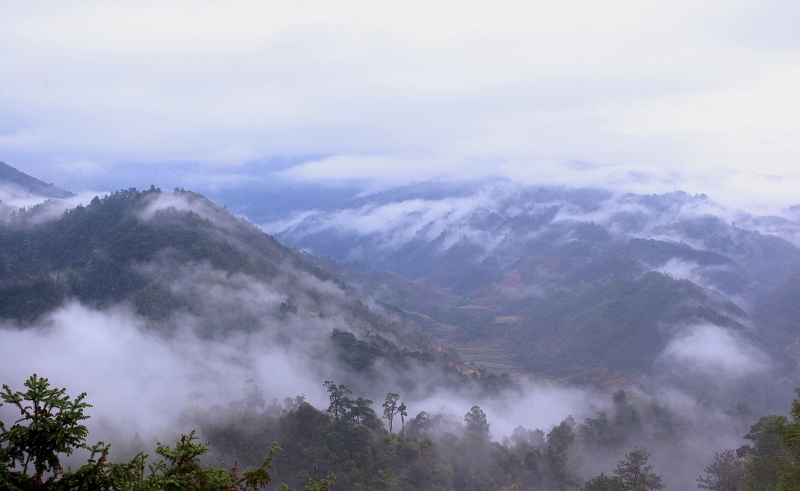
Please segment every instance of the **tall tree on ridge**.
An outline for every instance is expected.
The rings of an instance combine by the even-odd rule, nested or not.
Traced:
[[[398,412],[401,418],[402,429],[401,430],[402,434],[405,435],[405,418],[407,415],[407,408],[404,402],[401,402],[400,406],[398,408]]]
[[[325,381],[324,384],[329,393],[330,404],[327,412],[333,415],[334,419],[338,420],[346,413],[347,409],[351,402],[349,398],[345,395],[353,392],[342,384],[337,385],[332,381]]]
[[[383,404],[384,412],[383,418],[387,419],[389,422],[389,430],[390,434],[392,433],[393,419],[398,410],[397,402],[399,399],[399,395],[394,393],[388,393],[385,400]]]

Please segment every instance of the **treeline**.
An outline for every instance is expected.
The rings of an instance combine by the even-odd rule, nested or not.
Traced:
[[[284,448],[275,458],[277,477],[293,486],[301,486],[307,468],[317,465],[323,474],[334,473],[341,489],[366,490],[546,490],[627,491],[637,489],[661,489],[675,479],[676,467],[657,469],[650,461],[647,445],[682,447],[697,428],[662,404],[621,390],[614,393],[611,412],[596,411],[595,415],[578,422],[571,416],[547,431],[517,427],[510,436],[496,442],[492,437],[490,420],[478,405],[461,417],[447,412],[431,413],[423,411],[414,415],[397,393],[388,393],[381,405],[351,392],[345,385],[326,382],[331,404],[324,410],[313,407],[301,396],[268,403],[256,385],[248,385],[245,397],[226,408],[215,406],[206,410],[195,409],[185,422],[193,423],[213,442],[211,448],[216,458],[256,464],[274,439]],[[699,489],[765,491],[790,488],[776,487],[790,479],[790,470],[800,463],[800,450],[792,453],[790,440],[794,431],[800,442],[800,406],[793,410],[792,422],[781,416],[766,416],[759,419],[745,436],[751,444],[707,456],[708,463],[702,476],[691,477]],[[596,474],[587,474],[587,462],[609,455],[622,455],[621,461]],[[730,419],[743,424],[753,416],[745,405],[740,404],[728,411]]]
[[[281,442],[282,450],[275,458],[280,479],[292,485],[299,485],[303,478],[303,470],[315,465],[324,473],[333,473],[344,490],[461,490],[470,491],[512,489],[575,489],[582,484],[571,467],[577,446],[619,448],[644,433],[677,438],[678,423],[668,410],[653,405],[643,412],[620,391],[615,394],[615,414],[610,418],[602,412],[578,425],[571,416],[547,432],[517,427],[510,438],[504,438],[502,442],[493,441],[487,416],[479,406],[474,406],[461,418],[451,414],[421,412],[408,419],[408,408],[397,393],[387,393],[380,413],[373,409],[374,401],[354,396],[346,386],[326,380],[331,405],[324,411],[313,407],[301,397],[286,399],[282,405],[275,399],[269,405],[256,385],[248,385],[246,396],[226,409],[219,406],[188,416],[213,443],[212,448],[218,458],[254,464],[267,451],[273,439]]]
[[[212,445],[201,444],[193,430],[173,446],[158,444],[152,458],[141,451],[126,462],[109,463],[109,446],[103,443],[87,444],[85,393],[72,400],[63,389],[50,388],[48,381],[35,375],[25,382],[26,391],[14,392],[5,384],[0,395],[3,404],[16,407],[22,418],[10,424],[0,422],[0,491],[47,490],[261,490],[272,482],[284,482],[277,489],[303,488],[313,491],[329,490],[334,483],[338,490],[547,490],[624,491],[664,489],[669,482],[652,463],[647,449],[633,444],[644,436],[678,439],[680,431],[688,431],[667,409],[649,401],[631,400],[623,390],[614,394],[614,414],[601,412],[579,424],[570,416],[547,432],[517,427],[511,436],[494,442],[486,413],[476,404],[462,418],[449,414],[420,412],[411,418],[401,395],[389,392],[380,404],[353,394],[345,385],[326,380],[330,404],[325,411],[313,407],[301,396],[267,404],[262,392],[253,383],[247,385],[245,397],[225,407],[191,408],[183,415],[183,423],[195,424]],[[721,491],[780,491],[800,488],[800,401],[794,400],[789,418],[774,415],[760,418],[745,437],[751,444],[717,453],[696,481],[698,489]],[[575,467],[598,452],[615,453],[623,448],[624,459],[593,477],[579,479]],[[62,465],[62,459],[76,452],[88,455],[86,463],[74,469]],[[223,460],[234,465],[209,465]]]
[[[317,409],[300,397],[285,400],[282,406],[275,401],[268,405],[257,387],[250,386],[246,397],[227,408],[216,407],[190,417],[213,443],[212,447],[219,458],[236,458],[248,464],[257,462],[258,456],[266,452],[273,438],[281,442],[282,450],[276,457],[276,476],[291,485],[299,485],[303,479],[303,468],[316,465],[323,474],[334,473],[341,489],[491,490],[516,483],[563,487],[569,483],[566,452],[575,435],[566,421],[549,433],[520,431],[514,434],[515,444],[511,447],[492,441],[486,414],[479,406],[473,406],[461,420],[450,415],[421,412],[408,419],[408,408],[397,393],[388,393],[377,412],[373,400],[354,396],[345,385],[326,380],[330,403],[326,410]]]

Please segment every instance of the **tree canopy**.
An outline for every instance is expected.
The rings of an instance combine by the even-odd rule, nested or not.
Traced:
[[[269,472],[273,465],[273,453],[281,449],[274,442],[261,466],[246,469],[240,473],[236,464],[231,469],[202,465],[200,458],[208,452],[208,443],[198,443],[195,430],[184,436],[173,446],[157,444],[155,452],[158,458],[150,461],[147,454],[140,452],[129,463],[107,463],[109,447],[101,441],[91,446],[87,444],[88,429],[82,422],[90,417],[83,412],[91,406],[84,401],[87,394],[83,393],[74,399],[66,395],[66,389],[51,388],[48,379],[33,374],[25,383],[26,391],[12,391],[8,385],[3,385],[0,406],[7,404],[16,406],[22,417],[9,426],[0,420],[0,491],[74,491],[81,490],[104,491],[172,491],[185,490],[208,491],[253,491],[264,489],[272,480]],[[86,463],[76,470],[64,469],[61,459],[81,450],[89,453]],[[332,475],[320,481],[315,472],[306,487],[311,491],[328,491],[335,479]],[[288,487],[282,484],[280,489],[288,491]]]

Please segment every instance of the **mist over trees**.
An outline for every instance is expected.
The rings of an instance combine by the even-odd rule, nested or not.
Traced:
[[[153,459],[143,452],[137,453],[129,462],[115,463],[108,462],[109,445],[99,442],[93,445],[87,444],[88,428],[81,423],[90,417],[83,412],[91,406],[85,402],[85,392],[73,399],[65,393],[66,389],[51,388],[48,379],[33,374],[25,383],[26,391],[12,391],[6,383],[0,396],[2,403],[16,406],[23,417],[8,426],[0,420],[0,489],[7,491],[40,490],[145,491],[189,489],[200,491],[254,491],[265,488],[272,480],[269,473],[272,468],[273,454],[281,449],[275,444],[271,445],[267,455],[260,466],[240,471],[236,464],[229,470],[223,466],[215,467],[201,464],[202,457],[208,452],[208,445],[198,442],[194,431],[182,436],[174,447],[157,443],[155,453],[157,457]],[[328,491],[334,480],[333,476],[320,480],[314,473],[305,488],[310,491]],[[61,459],[82,451],[89,454],[86,463],[74,470],[63,465]],[[279,489],[290,491],[283,483]]]
[[[619,195],[599,190],[522,189],[496,184],[451,189],[428,185],[359,196],[341,208],[295,220],[277,236],[305,251],[285,246],[246,220],[188,190],[123,190],[57,214],[52,201],[4,215],[0,228],[0,357],[17,360],[0,368],[8,380],[48,367],[68,387],[86,382],[99,401],[91,411],[101,417],[82,425],[89,408],[57,391],[50,394],[73,408],[76,431],[39,472],[31,462],[23,489],[70,476],[118,472],[141,490],[178,472],[177,454],[193,464],[180,472],[210,486],[251,486],[266,471],[273,483],[361,490],[659,489],[790,490],[796,484],[798,405],[785,417],[797,380],[800,250],[794,241],[795,219],[737,214],[681,192],[657,196]],[[3,426],[6,481],[26,466],[11,437],[29,430]],[[105,441],[91,458],[85,432],[91,425]],[[21,396],[6,388],[0,419],[11,422],[9,408]],[[178,443],[157,446],[154,437]]]
[[[301,397],[267,405],[258,386],[249,387],[246,399],[231,404],[228,409],[197,413],[190,418],[214,444],[199,443],[194,429],[172,446],[157,443],[153,458],[141,450],[126,462],[109,462],[109,444],[88,444],[86,393],[72,399],[63,388],[51,388],[48,379],[33,375],[24,383],[25,391],[15,391],[4,383],[0,405],[14,406],[22,416],[9,424],[0,420],[0,490],[73,490],[81,489],[131,491],[143,489],[262,490],[278,476],[290,484],[304,482],[309,491],[328,491],[336,482],[343,489],[489,490],[494,489],[581,489],[585,491],[626,491],[663,489],[669,479],[657,473],[646,448],[633,447],[609,473],[602,472],[581,484],[574,465],[598,449],[596,440],[586,440],[588,421],[578,426],[570,416],[548,432],[517,427],[511,439],[492,441],[486,413],[476,404],[463,416],[463,425],[449,415],[420,413],[410,421],[409,432],[393,433],[381,424],[374,411],[360,412],[372,402],[355,403],[345,395],[353,393],[340,384],[325,381],[332,400],[327,412],[314,408]],[[763,416],[745,437],[755,444],[718,452],[697,481],[698,490],[741,490],[795,489],[800,481],[800,454],[796,449],[800,429],[800,399],[792,402],[791,419],[781,416]],[[208,465],[223,456],[233,458],[233,467]],[[85,463],[72,467],[63,460],[86,455]],[[629,434],[642,428],[618,427],[614,430]],[[286,442],[282,447],[269,439],[275,435]],[[606,452],[620,445],[613,443],[599,447]],[[397,401],[397,394],[388,393],[386,401]],[[301,469],[315,469],[310,479]],[[319,471],[332,473],[322,480],[318,476]],[[253,466],[240,471],[239,463]],[[290,490],[286,483],[278,489]]]
[[[690,370],[682,338],[696,339],[695,331],[712,332],[729,351],[716,360],[734,370],[770,365],[794,380],[797,358],[789,348],[796,339],[798,284],[796,275],[800,272],[800,223],[795,208],[783,210],[779,216],[758,216],[716,205],[704,195],[690,195],[680,191],[658,195],[617,194],[600,189],[527,186],[502,182],[422,183],[364,195],[329,209],[304,211],[295,218],[264,225],[283,242],[335,260],[346,270],[337,274],[421,321],[439,345],[455,347],[468,363],[562,379],[572,383],[618,388],[622,379],[634,383],[650,376],[669,382],[695,397],[725,398],[733,404],[746,397],[763,411],[788,405],[787,391],[769,374],[754,369],[731,385],[709,373],[709,358],[696,361]]]

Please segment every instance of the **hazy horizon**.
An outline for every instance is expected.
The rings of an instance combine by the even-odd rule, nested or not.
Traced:
[[[796,203],[800,130],[798,6],[793,2],[777,0],[765,2],[526,2],[348,3],[302,2],[132,2],[64,4],[0,2],[0,64],[0,159],[27,173],[77,192],[113,190],[125,187],[178,186],[209,194],[280,185],[315,184],[372,188],[435,178],[453,180],[499,177],[530,184],[603,187],[615,191],[650,193],[677,190],[704,194],[728,206],[772,211]]]

